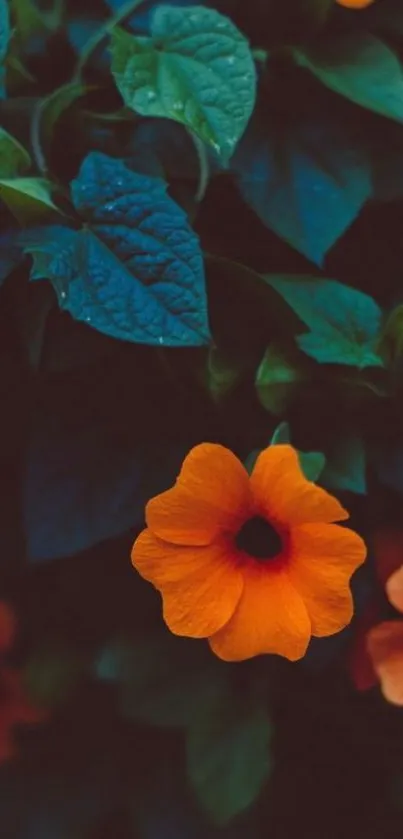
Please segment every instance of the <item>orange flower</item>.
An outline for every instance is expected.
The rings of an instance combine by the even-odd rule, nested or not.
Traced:
[[[31,705],[25,694],[22,677],[19,671],[0,666],[0,764],[14,755],[15,750],[12,732],[14,726],[26,723],[33,723],[41,721],[44,717],[43,713]],[[3,654],[11,645],[14,638],[16,623],[14,614],[5,603],[0,602],[0,650]]]
[[[366,556],[365,544],[355,532],[331,523],[348,518],[348,514],[336,499],[303,477],[296,451],[289,445],[271,446],[261,453],[250,477],[233,453],[220,445],[202,444],[193,449],[186,458],[175,486],[149,502],[146,509],[147,529],[142,532],[133,546],[132,561],[138,572],[158,589],[162,595],[164,619],[173,633],[196,638],[208,638],[212,650],[221,658],[228,661],[244,660],[262,653],[275,653],[295,661],[305,654],[311,635],[324,636],[336,633],[348,624],[353,614],[353,604],[349,584],[350,577]]]
[[[368,634],[367,646],[375,672],[380,682],[384,697],[391,703],[403,706],[403,621],[386,621],[373,628]],[[399,612],[403,614],[403,566],[402,566],[390,576],[386,584],[386,591],[389,601]]]
[[[366,7],[372,4],[375,0],[336,0],[337,3],[342,6],[348,8],[357,9],[361,9]]]

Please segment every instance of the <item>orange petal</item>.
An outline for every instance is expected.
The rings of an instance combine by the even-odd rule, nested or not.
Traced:
[[[393,573],[386,583],[386,593],[391,604],[399,611],[403,613],[403,566]]]
[[[364,562],[366,555],[366,546],[360,536],[350,529],[330,524],[309,524],[291,530],[290,543],[290,559],[288,569],[290,580],[303,599],[312,622],[312,634],[319,637],[331,635],[343,629],[351,620],[353,613],[353,601],[349,586],[350,579],[355,570]]]
[[[275,653],[294,661],[302,657],[305,653],[310,639],[311,629],[310,619],[302,599],[281,570],[270,570],[257,564],[244,569],[244,591],[232,618],[223,628],[209,639],[210,646],[217,656],[227,661],[235,661],[244,660],[265,653]]]
[[[289,445],[272,445],[262,452],[258,458],[251,477],[251,484],[253,493],[260,510],[271,519],[284,526],[313,522],[331,522],[346,519],[349,515],[335,498],[324,490],[306,479],[302,472],[297,452]]]
[[[173,546],[158,539],[147,529],[138,538],[132,551],[132,562],[141,575],[152,583],[162,593],[164,620],[173,633],[190,637],[207,637],[218,630],[231,618],[241,595],[243,587],[243,578],[235,558],[223,543],[202,547]]]
[[[389,702],[398,705],[403,705],[403,622],[393,621],[382,623],[370,631],[368,637],[368,649],[372,659],[374,667],[380,681],[383,694]]]
[[[172,543],[180,545],[209,545],[219,532],[227,531],[232,532],[236,531],[249,512],[251,501],[251,495],[248,475],[244,467],[231,451],[220,445],[204,443],[194,447],[186,458],[176,484],[173,488],[151,500],[146,506],[146,519],[148,527],[158,537]]]
[[[4,602],[0,602],[0,651],[2,652],[6,650],[11,646],[15,633],[16,625],[16,621],[14,613],[10,607]]]

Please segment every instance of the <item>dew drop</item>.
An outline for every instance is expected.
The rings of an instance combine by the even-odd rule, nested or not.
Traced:
[[[106,212],[113,212],[114,210],[114,204],[112,203],[107,203],[104,208]]]
[[[86,322],[89,322],[87,323],[91,322],[91,318],[90,316],[86,316],[86,319],[85,317]]]
[[[60,295],[61,299],[66,299],[67,295],[65,291],[62,291]]]
[[[158,343],[161,345],[165,344],[164,343],[164,339],[163,336],[160,336],[158,339]]]
[[[232,65],[235,63],[235,57],[233,56],[229,56],[227,59],[227,64]]]
[[[147,93],[147,98],[150,102],[155,100],[156,98],[156,94],[154,91],[150,90]]]

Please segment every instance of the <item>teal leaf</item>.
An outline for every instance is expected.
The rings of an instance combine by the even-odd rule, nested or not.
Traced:
[[[381,40],[369,33],[354,33],[331,39],[321,39],[319,47],[305,51],[296,51],[296,59],[300,64],[308,69],[324,84],[332,90],[364,108],[386,117],[403,122],[403,69],[397,54]]]
[[[6,56],[11,32],[10,31],[9,6],[7,0],[0,0],[0,64],[2,64]]]
[[[224,824],[253,804],[269,776],[272,766],[270,751],[271,725],[265,707],[252,698],[243,701],[227,689],[213,697],[194,719],[187,736],[187,759],[190,781],[202,806],[217,823]]]
[[[165,631],[140,640],[116,642],[111,644],[102,651],[96,664],[96,674],[101,680],[116,682],[119,686],[122,712],[124,716],[135,720],[162,727],[185,727],[191,724],[195,716],[217,693],[222,687],[224,670],[213,656],[205,643],[176,637]]]
[[[276,428],[273,434],[271,441],[271,445],[275,445],[288,444],[291,442],[291,436],[290,427],[288,422],[284,421],[279,424]]]
[[[326,458],[324,454],[320,452],[298,452],[301,468],[307,480],[314,482],[318,481],[319,477],[321,477],[326,464]]]
[[[366,454],[363,442],[360,437],[352,436],[338,443],[331,454],[328,458],[326,467],[322,475],[322,483],[328,488],[332,490],[347,491],[363,495],[367,493],[366,468]]]
[[[298,346],[308,355],[320,362],[347,365],[362,368],[373,366],[383,366],[383,361],[377,353],[376,347],[380,334],[382,313],[376,302],[369,296],[362,292],[332,280],[325,280],[300,276],[266,276],[266,280],[286,301],[311,331],[297,338]]]
[[[164,117],[183,123],[205,142],[216,150],[225,162],[230,158],[247,125],[254,107],[256,92],[256,72],[248,42],[234,24],[215,10],[198,6],[183,8],[159,5],[152,18],[151,37],[137,37],[118,29],[112,35],[112,71],[118,88],[127,106],[144,116]]]
[[[353,222],[372,192],[371,169],[367,153],[357,141],[354,128],[326,110],[326,117],[316,108],[313,113],[302,116],[296,115],[292,120],[275,115],[269,119],[266,115],[255,116],[239,146],[232,162],[241,194],[265,225],[313,262],[322,266],[326,254]]]
[[[162,181],[132,172],[122,162],[98,153],[91,153],[83,163],[78,177],[72,184],[72,195],[75,206],[85,222],[91,225],[78,232],[56,226],[27,234],[25,239],[29,252],[45,252],[51,256],[46,270],[56,292],[60,306],[75,318],[112,337],[138,343],[169,346],[198,346],[209,342],[207,307],[203,265],[198,239],[191,229],[184,212],[166,193],[166,186]]]

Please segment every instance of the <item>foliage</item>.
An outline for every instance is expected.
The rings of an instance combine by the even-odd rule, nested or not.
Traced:
[[[367,598],[375,597],[386,620],[389,608],[370,562],[353,577],[355,619],[338,639],[313,640],[303,663],[291,666],[271,655],[232,665],[216,660],[206,643],[175,637],[162,625],[159,595],[132,570],[129,557],[131,544],[143,527],[146,501],[173,485],[188,448],[203,441],[220,442],[235,452],[250,470],[264,446],[292,441],[306,477],[338,496],[371,549],[375,529],[400,520],[403,488],[403,320],[401,215],[403,195],[403,10],[401,0],[376,0],[364,10],[331,0],[92,0],[0,0],[0,387],[2,410],[0,445],[0,600],[12,604],[20,629],[3,665],[22,672],[28,699],[45,711],[44,724],[16,729],[16,757],[0,769],[0,821],[5,839],[163,839],[245,839],[340,836],[401,836],[401,803],[395,801],[403,771],[400,715],[380,703],[379,692],[356,697],[346,675],[349,650]]]

